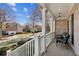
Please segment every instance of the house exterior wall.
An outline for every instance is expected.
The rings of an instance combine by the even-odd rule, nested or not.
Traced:
[[[71,36],[70,39],[70,44],[73,49],[75,53],[75,54],[79,56],[79,8],[78,7],[79,5],[75,5],[72,9],[69,16],[69,34],[71,34],[71,29],[72,31],[71,26],[71,16],[74,12],[74,45],[71,44]]]
[[[23,32],[24,27],[22,25],[18,24],[17,25],[17,32]]]
[[[74,14],[74,49],[76,54],[79,55],[79,11],[76,11]]]
[[[64,32],[68,32],[68,20],[62,19],[64,20],[56,20],[56,36],[58,34],[62,34]]]

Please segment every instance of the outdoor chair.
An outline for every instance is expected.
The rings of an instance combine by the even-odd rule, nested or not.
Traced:
[[[58,35],[56,39],[56,44],[57,46],[59,42],[60,43],[64,44],[67,49],[68,45],[68,40],[70,36],[68,33],[63,33],[62,35]]]
[[[61,34],[58,34],[56,37],[56,45],[57,45],[62,41],[63,37]]]

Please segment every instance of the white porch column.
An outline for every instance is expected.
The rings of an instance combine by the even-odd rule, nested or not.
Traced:
[[[46,26],[45,15],[46,8],[43,8],[42,11],[42,33],[44,36],[44,48],[45,46],[44,50],[45,52],[46,46],[46,27],[45,29]]]
[[[53,30],[53,17],[51,15],[50,22],[50,31],[52,34]]]
[[[53,16],[50,12],[49,10],[47,13],[47,16],[50,28],[50,31],[52,34],[53,30]]]
[[[55,19],[53,19],[53,32],[55,32]]]
[[[54,27],[53,29],[54,25],[53,27],[54,18],[52,14],[51,14],[49,10],[49,23],[50,29],[50,33],[52,33],[52,37],[51,38],[53,42],[54,38],[54,31],[53,33]]]
[[[45,23],[46,25],[45,16],[45,10],[47,9],[43,8],[42,11],[42,33],[45,34],[46,32],[45,27],[46,27]]]

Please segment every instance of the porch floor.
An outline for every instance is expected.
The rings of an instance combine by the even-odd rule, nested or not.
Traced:
[[[45,54],[44,52],[43,56],[75,56],[75,55],[71,48],[68,48],[68,49],[63,46],[60,45],[58,46],[57,47],[55,42],[52,42],[48,48],[47,47]]]

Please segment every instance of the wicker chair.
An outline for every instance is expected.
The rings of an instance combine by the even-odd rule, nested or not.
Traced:
[[[70,36],[68,33],[64,33],[61,35],[57,35],[56,41],[56,45],[58,45],[58,43],[62,43],[63,44],[67,47],[68,47],[68,40]]]

